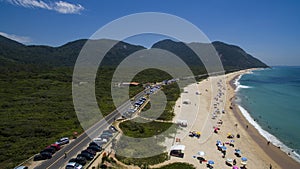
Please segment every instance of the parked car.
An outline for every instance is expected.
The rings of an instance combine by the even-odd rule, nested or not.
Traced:
[[[84,157],[88,160],[92,160],[94,157],[92,154],[88,153],[82,153],[76,156],[79,157]]]
[[[28,167],[26,166],[19,166],[17,167],[13,168],[15,169],[28,169]]]
[[[98,146],[102,146],[108,142],[108,140],[103,138],[102,137],[101,141],[94,141],[94,144],[95,142]]]
[[[84,167],[78,163],[74,162],[70,162],[66,165],[65,169],[81,169]]]
[[[48,147],[46,148],[39,153],[48,152],[50,153],[53,154],[56,152],[56,149],[52,147]]]
[[[62,137],[64,138],[59,138],[61,139],[57,140],[58,141],[54,143],[57,144],[61,146],[62,145],[70,143],[69,142],[69,138],[67,137]]]
[[[36,161],[45,160],[46,158],[40,154],[38,154],[34,156],[34,161]]]
[[[113,137],[113,134],[112,133],[104,132],[106,133],[102,133],[102,135],[106,135],[110,137]]]
[[[91,146],[96,146],[100,147],[105,143],[101,144],[97,143],[99,142],[92,142],[88,145]]]
[[[34,161],[38,161],[52,158],[52,154],[49,152],[41,152],[41,153],[34,156]]]
[[[94,151],[90,149],[85,149],[87,150],[84,150],[80,153],[89,153],[93,155],[94,157],[96,155],[96,151]]]
[[[102,138],[109,137],[107,138],[113,137],[113,134],[111,133],[102,133],[100,136],[100,138]]]
[[[68,161],[71,162],[75,162],[83,166],[86,164],[86,158],[84,157],[75,157],[77,158],[73,158]]]
[[[59,144],[52,144],[47,147],[45,148],[51,148],[49,147],[55,148],[56,151],[60,150],[61,148]]]
[[[86,149],[91,149],[97,152],[99,152],[103,149],[102,148],[98,146],[93,145],[91,146],[90,146]]]
[[[109,129],[109,130],[113,132],[113,133],[118,131],[114,126],[110,126]]]
[[[103,133],[106,134],[104,133],[112,134],[112,131],[108,130],[105,130],[101,133]]]

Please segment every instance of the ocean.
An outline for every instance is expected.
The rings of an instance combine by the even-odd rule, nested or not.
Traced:
[[[295,159],[300,163],[300,84],[300,67],[272,67],[272,68],[256,70],[251,73],[242,75],[235,81],[237,94],[237,99],[236,101],[242,113],[247,119],[259,132],[262,135],[276,146],[280,146],[282,150],[291,155]]]

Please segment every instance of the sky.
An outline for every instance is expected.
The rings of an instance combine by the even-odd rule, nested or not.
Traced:
[[[250,54],[271,66],[276,65],[300,65],[300,49],[299,45],[300,33],[300,1],[254,0],[249,1],[233,0],[213,0],[209,1],[195,0],[186,1],[182,0],[153,0],[149,1],[133,0],[66,0],[0,0],[0,35],[8,37],[28,45],[41,45],[60,46],[68,42],[83,38],[87,39],[100,28],[106,24],[114,20],[127,15],[143,12],[159,12],[171,14],[183,18],[195,25],[212,41],[220,41],[231,44],[238,45]],[[144,43],[140,45],[148,46],[155,42],[155,38],[150,41],[141,39],[137,42]]]

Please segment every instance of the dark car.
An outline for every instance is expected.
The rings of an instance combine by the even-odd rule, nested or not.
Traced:
[[[104,144],[99,144],[98,142],[96,143],[97,142],[92,142],[88,145],[91,146],[96,146],[100,147]]]
[[[34,161],[36,161],[45,160],[46,158],[40,154],[38,154],[34,156]]]
[[[100,138],[111,138],[113,136],[110,132],[110,134],[106,133],[102,133],[100,136]]]
[[[92,154],[88,153],[82,153],[76,156],[79,157],[84,157],[88,160],[92,160],[94,157]]]
[[[104,133],[111,134],[112,134],[112,131],[108,130],[105,130],[101,133],[103,133],[106,134]]]
[[[114,133],[118,131],[114,126],[110,126],[109,129],[111,131]]]
[[[75,162],[83,166],[86,164],[86,158],[84,157],[75,157],[77,158],[73,158],[68,161],[71,162]]]
[[[34,161],[38,161],[52,158],[52,154],[48,152],[43,152],[34,156]]]
[[[56,151],[57,150],[53,147],[49,147],[45,149],[40,152],[41,153],[46,152],[50,152],[48,153],[54,154]]]
[[[90,149],[93,150],[97,152],[99,152],[103,149],[99,146],[92,145],[90,146],[86,149]]]
[[[52,154],[49,152],[44,152],[40,153],[40,154],[48,159],[52,158]]]
[[[90,149],[85,149],[87,150],[84,150],[80,153],[89,153],[93,155],[94,157],[96,155],[96,151],[94,151]]]

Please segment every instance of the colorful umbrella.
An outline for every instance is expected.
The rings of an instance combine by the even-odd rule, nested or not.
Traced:
[[[235,153],[241,154],[241,151],[239,149],[235,149]]]
[[[209,159],[208,164],[213,165],[214,163],[214,161],[210,160]]]
[[[243,161],[247,161],[247,158],[246,157],[242,157],[241,160]]]
[[[239,167],[237,166],[233,166],[233,168],[231,169],[239,169]]]
[[[226,146],[222,146],[221,149],[224,151],[226,151],[227,147]]]

